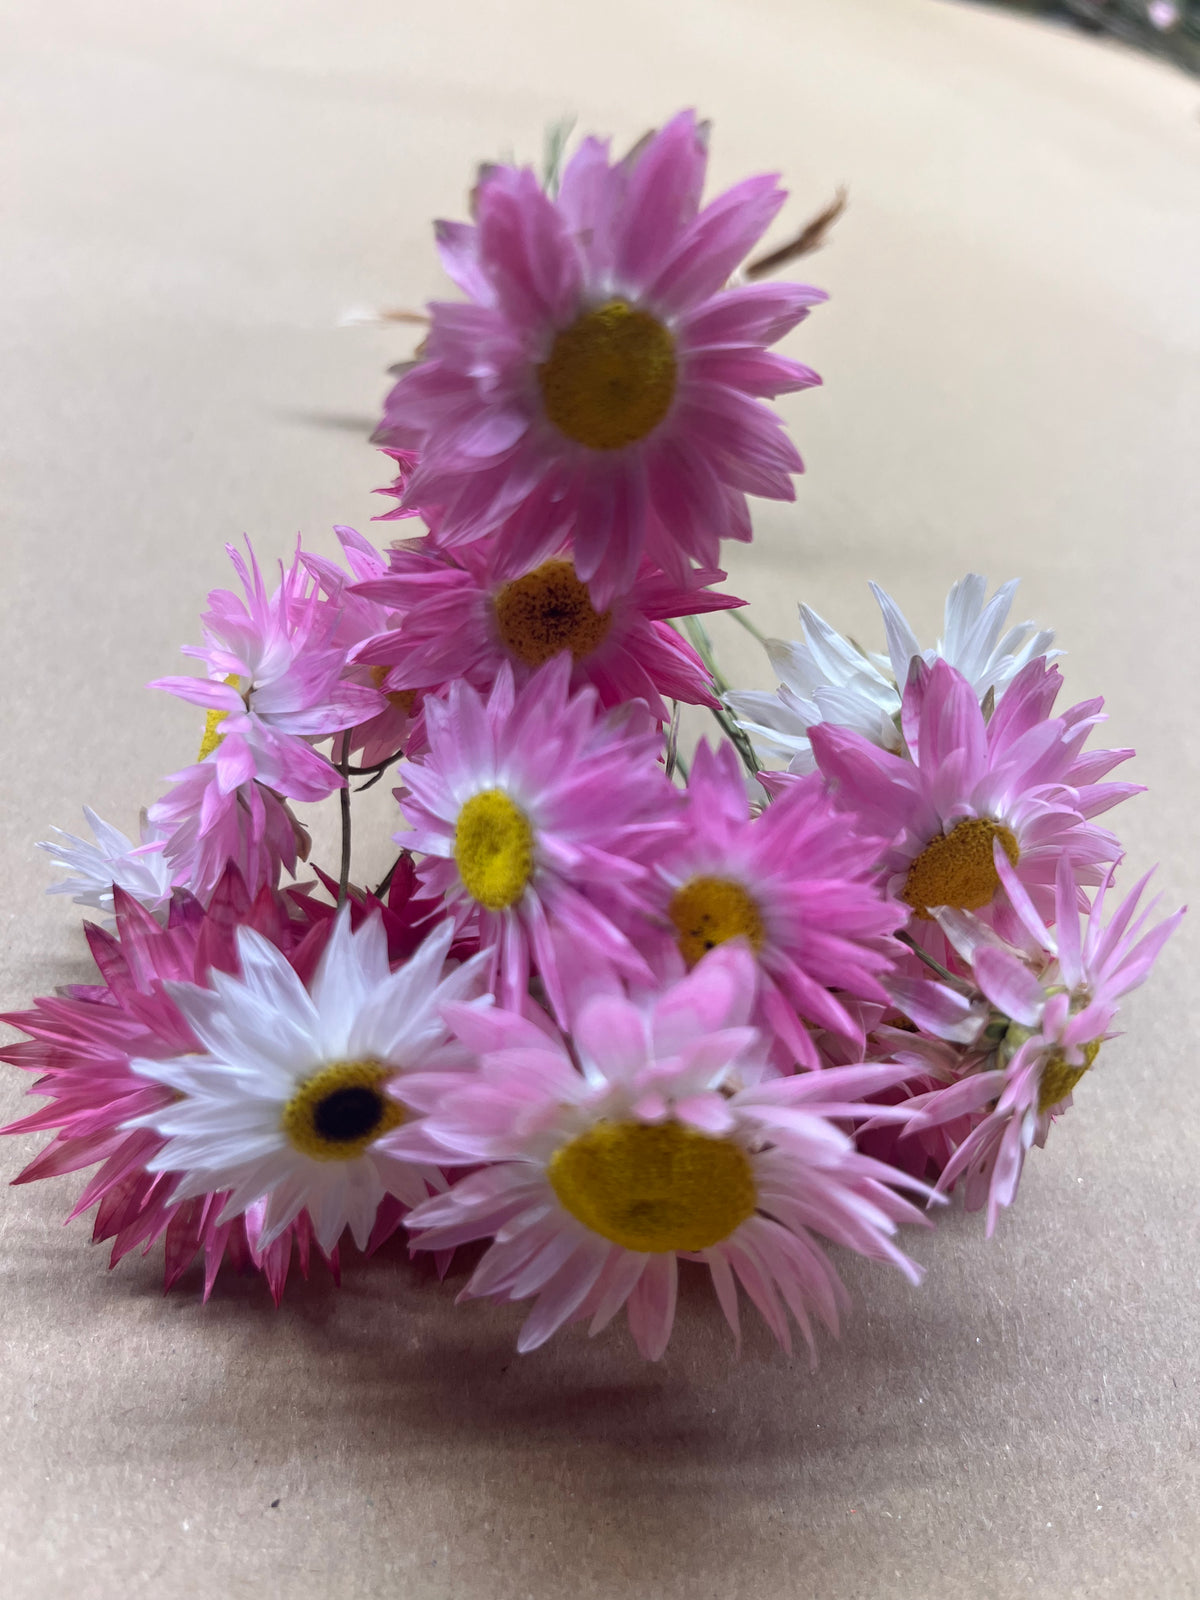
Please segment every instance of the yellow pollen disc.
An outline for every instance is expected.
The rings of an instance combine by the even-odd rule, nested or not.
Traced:
[[[976,910],[988,904],[1001,887],[993,856],[993,841],[998,838],[1011,864],[1015,867],[1020,859],[1016,837],[1006,825],[984,818],[970,818],[959,822],[949,833],[933,839],[911,864],[901,897],[921,918],[929,919],[929,907],[946,905],[957,909]]]
[[[540,666],[564,650],[569,650],[576,661],[588,656],[605,640],[611,623],[611,611],[597,612],[592,605],[586,584],[579,580],[570,561],[555,558],[525,576],[504,585],[494,598],[495,615],[502,643],[508,651],[530,667]]]
[[[674,397],[677,373],[674,339],[666,327],[650,314],[617,299],[584,314],[556,336],[548,359],[537,370],[547,417],[565,436],[593,450],[615,450],[634,444],[650,434],[666,417]]]
[[[476,794],[466,801],[459,814],[455,831],[454,855],[464,886],[475,900],[489,910],[498,911],[511,906],[523,893],[534,870],[534,841],[532,829],[524,814],[506,794],[494,789]]]
[[[336,1062],[320,1070],[302,1084],[282,1111],[281,1128],[293,1148],[319,1161],[346,1161],[358,1158],[370,1144],[405,1121],[405,1109],[385,1092],[384,1085],[396,1072],[373,1059]]]
[[[395,691],[386,691],[383,686],[391,669],[388,665],[375,665],[370,668],[370,676],[376,689],[382,692],[385,698],[392,707],[407,716],[412,716],[418,692],[414,689]]]
[[[744,1150],[730,1139],[708,1137],[673,1121],[654,1126],[632,1122],[602,1122],[558,1149],[550,1161],[547,1175],[557,1197],[566,1210],[592,1232],[630,1251],[653,1253],[703,1250],[729,1237],[755,1211],[757,1196],[750,1160]]]
[[[1100,1048],[1100,1041],[1094,1041],[1082,1047],[1083,1065],[1070,1066],[1060,1053],[1050,1058],[1043,1069],[1038,1096],[1038,1110],[1042,1113],[1048,1112],[1063,1101],[1072,1092],[1084,1075],[1092,1067]]]
[[[218,732],[220,724],[229,713],[218,709],[209,709],[206,714],[204,730],[196,762],[204,761],[220,744],[224,736]],[[239,681],[237,674],[232,674],[225,677],[223,681],[226,686],[237,688]]]
[[[727,879],[700,876],[688,881],[675,892],[667,909],[668,916],[676,930],[678,947],[689,967],[694,966],[706,953],[722,943],[739,935],[745,937],[756,952],[761,948],[765,935],[763,921],[755,901],[740,884]]]

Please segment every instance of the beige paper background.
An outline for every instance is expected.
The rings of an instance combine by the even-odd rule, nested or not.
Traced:
[[[1120,817],[1133,872],[1160,858],[1172,902],[1197,892],[1197,442],[1200,437],[1200,87],[1152,61],[1000,14],[920,0],[454,1],[200,0],[10,0],[0,8],[0,454],[3,460],[3,1006],[86,974],[75,909],[42,895],[48,871],[31,847],[52,823],[75,829],[84,800],[126,827],[197,744],[196,716],[142,684],[178,666],[207,588],[226,581],[222,543],[249,530],[269,557],[377,512],[381,467],[362,441],[406,332],[335,326],[349,306],[415,304],[439,289],[427,219],[457,213],[476,157],[537,153],[543,124],[566,111],[625,140],[684,103],[715,118],[714,182],[773,165],[787,173],[797,222],[847,182],[853,207],[810,272],[834,297],[791,342],[827,381],[786,408],[810,465],[795,507],[760,506],[756,544],[730,553],[731,579],[768,630],[789,633],[799,596],[863,637],[876,628],[864,580],[880,579],[931,635],[946,586],[967,568],[1024,579],[1019,611],[1059,627],[1072,697],[1108,695],[1113,743],[1136,743],[1146,795]],[[664,1363],[641,1365],[622,1330],[591,1344],[576,1330],[533,1357],[514,1356],[519,1310],[463,1306],[400,1252],[290,1291],[278,1315],[258,1285],[224,1279],[207,1309],[189,1287],[164,1300],[155,1256],[108,1273],[82,1222],[60,1229],[78,1178],[0,1194],[0,1593],[8,1600],[365,1596],[708,1600],[1184,1596],[1200,1593],[1197,1438],[1196,928],[1186,923],[1047,1150],[1030,1160],[1019,1203],[991,1243],[957,1210],[912,1248],[930,1269],[923,1289],[849,1261],[857,1312],[815,1376],[777,1352],[754,1321],[739,1364],[705,1291],[689,1290]],[[721,645],[738,676],[766,683],[761,662],[729,626]],[[5,1140],[0,1176],[11,1177],[40,1141]],[[18,1115],[24,1081],[3,1069],[0,1116]],[[386,859],[382,836],[358,858],[365,875]]]

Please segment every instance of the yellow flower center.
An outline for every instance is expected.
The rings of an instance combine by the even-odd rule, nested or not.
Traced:
[[[677,374],[674,340],[666,327],[650,314],[616,299],[584,314],[557,335],[548,358],[537,370],[547,417],[567,437],[593,450],[615,450],[634,444],[652,432],[666,417],[674,396]]]
[[[537,668],[564,650],[569,650],[576,661],[588,656],[605,640],[611,623],[611,611],[597,612],[592,605],[586,584],[577,578],[571,561],[554,558],[520,579],[505,584],[495,597],[494,608],[501,641],[507,650],[527,665]]]
[[[370,676],[375,688],[383,693],[390,706],[408,716],[413,714],[418,691],[414,689],[394,691],[386,691],[383,686],[391,669],[388,665],[381,664],[370,667]]]
[[[385,1083],[396,1071],[372,1059],[335,1062],[317,1072],[302,1084],[284,1108],[280,1126],[293,1148],[319,1161],[345,1161],[357,1159],[372,1142],[405,1122],[404,1108],[384,1092]]]
[[[497,911],[507,908],[521,897],[532,875],[534,867],[534,841],[532,829],[524,814],[507,795],[493,788],[476,794],[466,801],[459,814],[455,831],[454,854],[461,878],[469,894],[488,910]]]
[[[551,1159],[547,1175],[557,1197],[566,1210],[592,1232],[630,1251],[652,1253],[705,1249],[730,1236],[755,1210],[757,1194],[749,1158],[740,1146],[729,1139],[708,1137],[673,1121],[654,1126],[632,1122],[602,1122],[561,1147]]]
[[[740,884],[727,879],[701,876],[689,880],[674,893],[666,912],[675,928],[678,946],[689,967],[694,966],[706,953],[725,941],[740,935],[746,938],[754,952],[761,948],[765,935],[765,928],[756,902]]]
[[[218,709],[209,709],[206,714],[204,730],[196,762],[203,762],[220,744],[224,736],[218,732],[220,724],[229,713]],[[226,686],[236,688],[240,681],[236,673],[225,677],[223,681]]]
[[[1016,837],[1006,825],[984,818],[971,818],[958,822],[950,832],[932,840],[911,864],[901,897],[922,919],[930,919],[929,907],[943,906],[974,911],[988,904],[1001,887],[993,856],[993,840],[999,839],[1005,854],[1014,868],[1020,859]]]
[[[1053,1055],[1043,1068],[1038,1097],[1038,1110],[1042,1113],[1050,1111],[1072,1093],[1078,1083],[1093,1064],[1100,1049],[1100,1041],[1094,1041],[1082,1047],[1083,1065],[1072,1066],[1067,1063],[1061,1053]]]

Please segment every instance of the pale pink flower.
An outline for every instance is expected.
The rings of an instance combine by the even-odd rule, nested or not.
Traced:
[[[1121,854],[1117,839],[1090,819],[1138,790],[1134,784],[1098,782],[1132,750],[1082,751],[1089,732],[1101,721],[1101,700],[1079,704],[1055,718],[1051,711],[1062,677],[1040,657],[1023,668],[986,719],[973,687],[945,661],[913,661],[901,716],[907,756],[885,751],[858,733],[822,722],[810,730],[814,754],[839,803],[862,828],[892,841],[881,859],[886,887],[922,920],[940,905],[981,912],[1007,937],[1017,920],[992,860],[997,843],[1015,867],[1016,876],[1045,916],[1051,913],[1058,860],[1068,858],[1078,884],[1097,884],[1105,866]],[[797,781],[775,776],[774,786]]]
[[[405,767],[406,787],[395,791],[412,832],[397,834],[397,841],[424,858],[416,869],[429,896],[444,900],[460,931],[476,933],[493,960],[491,981],[507,1006],[517,1007],[535,968],[558,1015],[564,1015],[566,987],[598,967],[648,979],[649,971],[622,929],[647,911],[650,880],[648,857],[678,831],[678,797],[657,763],[661,740],[649,715],[640,704],[603,716],[592,687],[570,694],[571,659],[562,655],[543,666],[519,692],[505,663],[487,699],[460,679],[425,707],[429,754]]]
[[[490,547],[472,544],[449,556],[429,542],[421,550],[395,550],[389,574],[357,584],[354,594],[394,607],[395,621],[354,651],[354,659],[386,673],[385,688],[413,692],[439,688],[460,677],[486,692],[505,663],[510,664],[519,685],[555,654],[570,652],[572,689],[593,685],[603,706],[612,707],[634,699],[644,700],[661,723],[670,717],[662,697],[713,707],[717,704],[709,674],[692,648],[665,619],[736,607],[744,603],[707,587],[724,579],[723,571],[697,572],[685,587],[643,562],[630,589],[598,611],[568,558],[557,557],[511,579],[496,577]]]
[[[903,949],[888,937],[906,921],[906,908],[882,897],[873,869],[882,841],[859,833],[835,807],[816,776],[798,781],[757,815],[753,815],[738,757],[727,742],[714,751],[705,742],[698,747],[689,777],[683,830],[657,857],[659,933],[648,930],[646,945],[661,970],[680,971],[729,938],[745,939],[760,967],[754,1023],[780,1042],[775,1053],[784,1069],[821,1064],[809,1026],[829,1030],[843,1039],[857,1061],[865,1040],[854,1000],[888,1001],[879,979]]]
[[[226,590],[211,591],[204,621],[205,645],[183,649],[206,663],[210,677],[169,677],[152,684],[206,709],[209,715],[201,756],[213,759],[222,795],[254,780],[289,798],[312,802],[331,794],[344,780],[311,743],[359,723],[383,709],[383,696],[375,689],[344,681],[345,653],[336,640],[339,610],[322,599],[318,586],[297,554],[274,593],[268,593],[252,550],[249,567],[232,545],[226,547],[243,586],[244,598]]]
[[[700,208],[707,158],[704,130],[684,111],[622,160],[611,164],[607,145],[589,137],[566,165],[557,197],[546,194],[531,171],[502,165],[486,168],[474,195],[475,225],[438,223],[441,260],[468,301],[436,304],[422,359],[392,389],[377,440],[421,455],[400,505],[431,513],[440,543],[458,546],[497,531],[510,574],[529,570],[573,540],[575,566],[601,608],[633,582],[642,554],[680,581],[690,560],[715,569],[721,538],[750,539],[747,493],[790,501],[802,462],[766,399],[819,382],[808,367],[766,351],[826,296],[808,286],[768,283],[727,288],[731,275],[774,218],[785,197],[774,176],[751,177]]]
[[[656,1360],[666,1347],[675,1315],[678,1260],[700,1261],[709,1269],[722,1310],[737,1335],[739,1283],[785,1349],[791,1349],[790,1312],[815,1355],[814,1318],[836,1333],[845,1292],[819,1240],[897,1265],[914,1283],[920,1272],[893,1241],[898,1223],[924,1220],[896,1187],[929,1196],[926,1187],[858,1153],[842,1124],[879,1111],[861,1104],[863,1095],[895,1081],[903,1068],[858,1065],[765,1080],[756,1029],[747,1025],[754,1005],[755,965],[746,949],[727,945],[706,957],[689,976],[639,1005],[612,992],[586,1002],[567,1042],[553,1030],[511,1012],[447,1013],[464,1044],[481,1059],[474,1078],[412,1080],[408,1103],[430,1111],[389,1138],[399,1152],[448,1164],[485,1166],[413,1212],[407,1221],[419,1249],[445,1249],[480,1238],[493,1240],[463,1294],[509,1300],[537,1297],[517,1343],[522,1352],[536,1348],[564,1324],[586,1317],[594,1335],[624,1307],[640,1353]]]
[[[1109,1038],[1123,997],[1143,982],[1184,913],[1182,909],[1149,926],[1159,900],[1140,905],[1150,874],[1143,876],[1106,922],[1103,911],[1113,872],[1102,882],[1090,911],[1081,916],[1069,858],[1060,858],[1055,887],[1054,926],[1051,931],[998,848],[997,867],[1035,959],[1005,948],[986,925],[961,915],[948,920],[947,931],[971,966],[974,982],[994,1010],[991,1032],[998,1040],[984,1070],[967,1070],[961,1081],[914,1099],[914,1131],[937,1127],[964,1116],[983,1115],[944,1167],[938,1187],[946,1192],[961,1181],[968,1210],[987,1206],[987,1232],[992,1233],[1000,1207],[1013,1203],[1028,1148],[1044,1144],[1053,1120],[1071,1106],[1073,1091]]]
[[[297,860],[307,857],[309,836],[280,795],[264,785],[252,780],[224,789],[216,753],[169,777],[176,787],[148,808],[148,819],[164,838],[163,852],[175,882],[206,902],[231,863],[254,892],[264,886],[277,887],[283,869],[294,874]]]

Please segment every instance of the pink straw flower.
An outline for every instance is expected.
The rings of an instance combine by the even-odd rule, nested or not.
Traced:
[[[474,195],[475,225],[438,223],[442,263],[469,300],[435,305],[424,357],[389,394],[377,440],[421,455],[400,505],[433,511],[439,542],[459,546],[497,530],[510,572],[518,575],[557,553],[571,536],[576,570],[601,608],[633,582],[643,552],[680,582],[690,559],[714,569],[721,538],[750,539],[747,492],[790,501],[801,460],[766,400],[819,382],[809,368],[766,351],[826,296],[808,286],[766,283],[727,288],[731,275],[776,215],[785,197],[773,176],[752,177],[699,208],[707,161],[704,132],[687,111],[613,165],[606,144],[587,138],[566,167],[555,199],[543,191],[531,171],[505,166],[487,168]]]
[[[605,966],[647,980],[650,973],[621,928],[648,909],[649,856],[678,830],[677,797],[657,763],[660,739],[643,707],[602,717],[592,688],[570,695],[571,659],[564,654],[543,666],[519,692],[505,663],[486,702],[467,682],[452,682],[445,698],[426,701],[429,755],[405,767],[406,788],[395,791],[413,832],[396,835],[397,841],[425,858],[417,868],[428,896],[444,899],[460,930],[477,935],[492,961],[490,988],[498,987],[506,1006],[519,1007],[535,966],[557,1015],[564,1014],[566,986]]]
[[[334,527],[350,570],[350,578],[337,564],[307,552],[302,556],[307,567],[315,574],[339,617],[333,639],[344,658],[343,679],[372,689],[382,697],[382,706],[351,730],[349,750],[361,752],[360,763],[364,768],[378,765],[394,755],[419,748],[424,736],[417,693],[392,685],[387,668],[366,662],[357,652],[365,640],[399,628],[400,615],[393,605],[370,590],[384,580],[390,569],[388,561],[358,530],[341,525]],[[341,753],[341,740],[335,749]]]
[[[731,945],[710,953],[692,973],[642,1006],[614,994],[594,996],[580,1011],[570,1042],[512,1012],[448,1013],[461,1040],[481,1060],[477,1074],[449,1085],[433,1077],[410,1084],[411,1104],[431,1112],[390,1137],[396,1149],[412,1157],[485,1167],[415,1210],[407,1220],[418,1249],[445,1249],[479,1238],[493,1241],[463,1293],[512,1301],[536,1296],[517,1348],[532,1351],[566,1323],[586,1317],[594,1335],[624,1307],[637,1347],[650,1360],[662,1356],[674,1321],[679,1258],[704,1263],[734,1335],[739,1331],[737,1284],[745,1290],[782,1346],[791,1349],[790,1312],[815,1356],[814,1318],[836,1333],[845,1292],[818,1239],[897,1265],[915,1283],[920,1271],[893,1242],[898,1223],[924,1220],[895,1187],[929,1195],[924,1186],[858,1153],[841,1124],[869,1113],[860,1097],[893,1082],[902,1068],[858,1065],[764,1081],[756,1031],[746,1024],[754,1006],[755,966],[747,950]]]
[[[715,707],[717,703],[709,676],[698,656],[665,619],[740,606],[741,600],[713,592],[706,586],[724,579],[723,571],[697,572],[685,588],[643,562],[631,588],[598,611],[569,559],[556,558],[506,581],[493,575],[491,550],[481,544],[462,548],[453,559],[430,544],[421,550],[394,551],[391,573],[357,585],[354,594],[394,607],[396,621],[354,651],[355,660],[386,674],[386,687],[414,693],[462,678],[486,692],[505,663],[510,664],[519,685],[556,654],[570,652],[572,690],[592,683],[605,708],[642,698],[661,723],[670,718],[662,697]]]
[[[267,891],[250,903],[236,873],[228,873],[207,912],[189,895],[177,893],[165,928],[120,887],[114,887],[117,937],[90,923],[85,928],[101,982],[71,987],[3,1019],[32,1037],[0,1050],[0,1058],[39,1075],[31,1092],[48,1097],[48,1104],[2,1131],[15,1134],[54,1130],[53,1140],[14,1180],[20,1184],[100,1164],[70,1213],[71,1219],[96,1205],[93,1240],[113,1240],[110,1267],[135,1248],[147,1251],[161,1238],[165,1246],[164,1287],[172,1288],[198,1254],[204,1256],[206,1300],[223,1260],[262,1271],[277,1304],[282,1294],[294,1247],[306,1276],[313,1229],[303,1212],[271,1242],[263,1243],[261,1207],[235,1220],[219,1220],[227,1195],[212,1192],[175,1204],[177,1177],[149,1169],[163,1142],[152,1130],[127,1124],[170,1103],[171,1092],[133,1071],[134,1057],[165,1058],[197,1048],[195,1037],[164,983],[205,976],[213,966],[227,971],[235,965],[232,929],[240,923],[283,946],[293,946],[297,931],[279,898]],[[323,1253],[336,1276],[337,1251]]]
[[[808,1023],[839,1035],[859,1060],[864,1041],[861,1025],[847,1000],[888,1001],[879,979],[902,949],[888,937],[905,921],[905,908],[882,897],[872,872],[881,841],[859,835],[825,793],[819,777],[799,780],[757,816],[752,816],[739,760],[731,744],[722,744],[714,753],[704,742],[698,748],[689,779],[683,831],[658,859],[663,932],[654,942],[659,964],[694,966],[708,950],[732,938],[743,938],[756,956],[760,972],[755,1024],[779,1040],[782,1067],[821,1065]]]
[[[170,776],[175,788],[148,808],[148,820],[164,836],[163,853],[176,884],[185,887],[201,901],[206,902],[231,864],[253,891],[278,886],[283,869],[294,874],[297,860],[308,857],[309,835],[280,796],[265,785],[252,780],[224,789],[216,751],[199,762]]]
[[[324,601],[298,553],[273,594],[268,594],[252,550],[249,568],[232,545],[228,552],[242,583],[245,598],[223,590],[211,591],[204,621],[205,645],[183,650],[207,663],[209,678],[169,677],[152,684],[206,709],[208,718],[199,760],[212,756],[222,795],[254,779],[280,794],[300,801],[315,801],[332,793],[343,781],[332,765],[312,748],[311,741],[339,732],[381,711],[385,701],[377,690],[344,681],[345,652],[337,643],[338,610]]]
[[[1042,953],[1033,962],[1004,947],[987,926],[962,915],[946,919],[948,931],[963,957],[971,962],[974,980],[995,1011],[1000,1039],[990,1066],[966,1073],[959,1082],[913,1100],[914,1131],[946,1124],[954,1119],[985,1113],[945,1166],[937,1187],[946,1192],[962,1181],[968,1210],[987,1206],[987,1232],[993,1232],[1000,1207],[1013,1203],[1028,1148],[1044,1145],[1053,1120],[1071,1106],[1073,1091],[1109,1038],[1122,998],[1144,982],[1161,950],[1185,912],[1180,910],[1149,927],[1158,899],[1139,907],[1150,873],[1139,881],[1106,923],[1103,906],[1112,881],[1111,871],[1099,888],[1090,911],[1081,917],[1069,858],[1060,858],[1055,886],[1054,928],[1051,932],[1015,873],[998,852],[997,867],[1030,945]]]
[[[217,1191],[227,1194],[218,1221],[228,1221],[262,1204],[262,1243],[270,1244],[307,1212],[321,1250],[330,1253],[348,1228],[360,1249],[368,1247],[385,1195],[411,1206],[443,1183],[437,1170],[395,1159],[382,1144],[384,1134],[404,1121],[403,1077],[410,1070],[442,1070],[466,1063],[439,1016],[442,1007],[476,992],[480,958],[459,966],[446,966],[453,927],[444,919],[409,959],[392,970],[383,920],[374,914],[353,930],[348,908],[340,912],[309,981],[304,982],[285,952],[250,928],[237,929],[237,972],[212,972],[204,984],[172,983],[168,993],[193,1034],[190,1048],[170,1056],[134,1059],[132,1070],[172,1092],[126,1124],[161,1140],[147,1161],[148,1170],[175,1175],[174,1197],[183,1201]]]
[[[1102,865],[1120,856],[1119,841],[1089,819],[1139,790],[1134,784],[1097,782],[1132,750],[1083,751],[1084,741],[1101,718],[1102,701],[1085,702],[1056,717],[1050,715],[1062,676],[1041,657],[1023,668],[986,720],[974,690],[960,673],[943,661],[913,661],[901,717],[909,757],[892,754],[851,730],[821,722],[810,730],[814,754],[840,803],[866,830],[893,840],[882,860],[888,889],[922,920],[941,905],[982,912],[1006,937],[1017,922],[993,860],[998,848],[1014,866],[1016,877],[1046,916],[1052,911],[1057,863],[1066,856],[1079,883],[1099,883]]]

